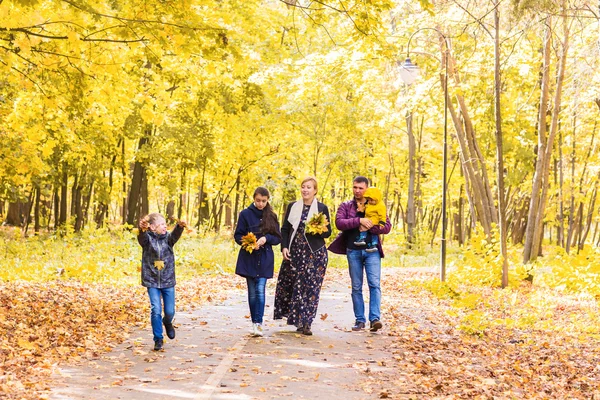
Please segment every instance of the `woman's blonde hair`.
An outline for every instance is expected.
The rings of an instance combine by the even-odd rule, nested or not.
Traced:
[[[306,177],[301,183],[301,186],[307,182],[312,181],[313,183],[314,189],[315,187],[315,192],[318,192],[318,185],[317,181],[315,177],[309,176],[310,177]]]

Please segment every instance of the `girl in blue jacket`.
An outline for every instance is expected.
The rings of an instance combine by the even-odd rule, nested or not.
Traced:
[[[274,270],[274,255],[272,247],[281,243],[281,235],[278,220],[269,203],[270,195],[269,190],[263,187],[257,187],[253,195],[254,202],[240,213],[234,235],[235,242],[242,245],[242,237],[250,233],[254,234],[257,240],[254,249],[250,252],[242,247],[239,252],[236,267],[236,274],[246,278],[248,290],[248,300],[252,322],[252,335],[257,336],[263,336],[262,327],[265,303],[265,288],[267,279],[272,278]]]

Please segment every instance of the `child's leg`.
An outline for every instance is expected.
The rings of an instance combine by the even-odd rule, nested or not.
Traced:
[[[154,337],[154,341],[161,340],[163,339],[163,335],[162,318],[161,314],[162,310],[161,297],[161,290],[157,288],[147,288],[151,306],[151,323]]]
[[[366,242],[368,231],[361,231],[357,237],[356,238],[354,244],[357,245],[362,245],[366,244]]]
[[[248,301],[251,317],[252,323],[257,323],[255,312],[257,300],[257,279],[250,277],[246,277],[247,282],[248,294]]]
[[[378,236],[373,234],[369,233],[367,240],[367,247],[366,251],[369,252],[374,252],[378,251],[377,247],[378,241]]]
[[[164,315],[163,322],[165,325],[169,325],[172,323],[175,313],[175,286],[170,288],[165,288],[161,289],[164,307]]]
[[[256,301],[254,311],[254,318],[256,319],[256,323],[261,324],[263,323],[264,310],[265,306],[265,290],[267,279],[268,278],[261,277],[255,278],[256,284]]]

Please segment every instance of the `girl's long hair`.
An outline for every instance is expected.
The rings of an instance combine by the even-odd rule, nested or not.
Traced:
[[[272,234],[281,238],[279,231],[279,224],[277,218],[277,216],[272,209],[269,201],[263,209],[263,214],[262,219],[260,225],[260,229],[263,234]],[[257,187],[253,195],[253,199],[258,195],[264,196],[270,199],[270,194],[267,188],[263,187]]]

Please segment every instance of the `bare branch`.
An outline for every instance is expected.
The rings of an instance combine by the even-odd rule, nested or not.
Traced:
[[[483,16],[479,17],[479,18],[474,15],[465,7],[461,5],[458,1],[454,0],[454,4],[456,5],[470,16],[476,22],[482,27],[491,38],[495,37],[494,36],[490,30],[485,25],[482,21],[485,17],[489,15],[497,6],[494,7],[490,10],[486,12]]]
[[[125,39],[118,40],[120,39],[81,39],[82,41],[89,42],[104,42],[121,43],[125,43],[144,42],[148,40],[144,37],[142,37],[138,39],[125,40]]]
[[[27,74],[24,72],[15,67],[11,67],[11,69],[15,70],[26,78],[36,86],[44,96],[48,97],[48,96],[41,86]],[[4,64],[4,65],[8,66],[8,64],[4,61],[1,59],[0,58],[0,63]]]
[[[312,8],[309,6],[303,6],[299,4],[298,3],[297,1],[283,0],[278,0],[289,6],[296,8],[309,10],[314,11],[321,11],[325,9],[325,7],[321,8]]]
[[[296,48],[298,52],[298,53],[304,57],[304,55],[300,49],[298,42],[297,32],[295,18],[295,12],[296,10],[294,8],[293,17],[293,27],[294,37]]]
[[[314,20],[312,16],[303,9],[300,10],[317,26],[319,26],[323,28],[333,44],[337,46],[337,44],[327,29],[324,25],[319,23]]]
[[[350,14],[346,9],[344,5],[340,0],[339,2],[343,9],[343,13],[345,13],[352,22],[356,30],[357,30],[361,33],[366,36],[368,36],[368,34],[361,29],[356,23],[355,21]]]
[[[76,59],[85,61],[90,62],[94,64],[96,64],[88,60],[84,60],[83,58],[66,54],[59,53],[45,50],[43,50],[36,48],[32,48],[31,51],[44,54],[57,55],[55,56],[64,57],[70,59]]]
[[[120,25],[116,25],[108,27],[102,29],[91,33],[85,36],[84,39],[88,38],[99,33],[116,28],[127,28],[127,25],[121,24]]]
[[[95,76],[89,74],[85,72],[78,66],[74,64],[73,63],[70,58],[67,58],[69,65],[70,65],[75,69],[81,73],[82,75],[87,76],[93,79],[96,79]]]
[[[344,10],[338,9],[330,5],[318,0],[312,0],[316,3],[320,4],[325,7],[337,12],[342,13],[346,13],[346,11]]]
[[[30,64],[36,67],[37,67],[37,64],[23,56],[13,49],[8,48],[4,46],[0,46],[0,48],[4,49],[16,55]]]
[[[11,29],[0,27],[0,31],[11,31],[11,32],[15,31],[25,33],[29,35],[46,38],[51,39],[59,39],[64,40],[69,38],[67,36],[63,36],[47,35],[34,32],[24,28],[13,28]]]

